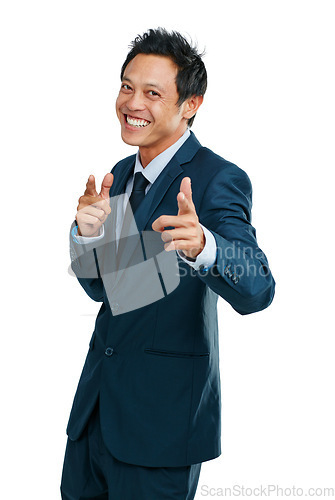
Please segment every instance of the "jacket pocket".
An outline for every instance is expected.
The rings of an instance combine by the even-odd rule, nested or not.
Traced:
[[[168,357],[181,358],[198,358],[207,357],[209,356],[209,352],[198,352],[200,353],[192,352],[171,351],[165,350],[160,350],[148,348],[145,348],[144,351],[147,354],[162,356]]]

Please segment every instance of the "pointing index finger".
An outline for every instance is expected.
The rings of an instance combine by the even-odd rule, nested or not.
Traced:
[[[184,194],[188,200],[192,201],[192,197],[191,180],[189,177],[184,177],[181,182],[180,187],[180,191],[184,193]]]
[[[98,196],[98,194],[96,190],[95,181],[95,177],[92,175],[90,175],[86,184],[86,189],[84,194],[87,195],[94,196]]]

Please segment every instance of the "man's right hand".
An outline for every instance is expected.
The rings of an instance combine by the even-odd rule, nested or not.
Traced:
[[[101,189],[99,194],[96,192],[95,179],[93,175],[90,175],[85,189],[84,195],[79,198],[79,203],[77,208],[76,219],[78,226],[78,235],[89,237],[99,236],[100,228],[107,218],[111,211],[109,203],[109,191],[113,183],[114,176],[110,173],[107,173],[104,178],[101,185]]]

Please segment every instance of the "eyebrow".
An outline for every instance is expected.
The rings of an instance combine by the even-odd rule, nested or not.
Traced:
[[[166,92],[164,91],[166,90],[157,83],[153,82],[151,83],[149,82],[144,84],[145,86],[154,87],[158,89],[162,92]],[[123,77],[123,79],[122,80],[130,82],[132,85],[133,83],[131,79],[127,77]]]

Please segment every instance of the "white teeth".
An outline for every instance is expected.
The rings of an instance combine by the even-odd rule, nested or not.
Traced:
[[[132,118],[127,115],[126,120],[127,118],[127,123],[128,123],[133,126],[138,127],[143,127],[147,126],[150,122],[146,120],[141,120]]]

